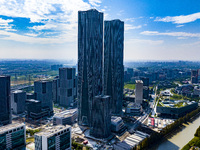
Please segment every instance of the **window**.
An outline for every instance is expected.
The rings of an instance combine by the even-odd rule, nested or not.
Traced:
[[[68,80],[72,79],[72,68],[71,68],[67,70],[67,78]]]
[[[67,95],[68,97],[72,96],[72,89],[68,89],[67,91]]]
[[[42,83],[42,93],[46,93],[46,83]]]

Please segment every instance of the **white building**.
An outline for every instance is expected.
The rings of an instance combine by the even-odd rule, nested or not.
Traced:
[[[143,98],[143,81],[141,80],[136,80],[136,84],[135,95],[135,103],[138,104],[142,104]]]
[[[60,125],[58,124],[65,125],[67,124],[70,125],[74,124],[77,119],[78,115],[78,110],[76,109],[69,109],[71,110],[66,110],[61,112],[54,115],[53,120],[53,124],[56,125]]]
[[[59,125],[58,126],[50,127],[41,132],[35,134],[35,150],[48,150],[52,149],[57,150],[71,150],[71,126],[67,126]]]
[[[20,149],[25,147],[26,143],[26,129],[24,124],[18,123],[14,123],[16,124],[10,124],[0,127],[0,148],[1,150],[8,149]]]
[[[200,87],[199,86],[195,86],[194,89],[194,95],[196,95],[200,96]]]
[[[136,116],[141,114],[142,109],[141,111],[141,105],[136,103],[131,103],[133,102],[129,103],[127,107],[126,108],[126,112],[125,110],[126,114],[131,115],[136,115]]]
[[[118,132],[125,127],[124,124],[124,123],[121,117],[116,116],[112,116],[111,119],[111,130],[114,132]]]

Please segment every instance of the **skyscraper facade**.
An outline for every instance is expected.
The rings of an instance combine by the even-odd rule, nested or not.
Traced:
[[[42,108],[49,108],[51,112],[52,111],[53,113],[53,101],[52,86],[52,81],[38,81],[34,82],[34,88],[35,96],[37,100],[41,101]]]
[[[143,100],[143,81],[141,80],[136,80],[136,84],[135,95],[135,103],[138,104],[142,104]]]
[[[68,106],[73,105],[74,102],[76,98],[76,78],[75,74],[76,72],[75,68],[59,68],[59,86],[58,101],[60,105],[64,106]]]
[[[194,84],[192,83],[197,84],[198,82],[198,70],[192,70],[191,73],[191,83]]]
[[[52,92],[53,96],[52,94],[53,98],[53,102],[58,103],[58,89],[59,85],[58,87],[59,83],[59,77],[58,76],[54,78],[52,82]]]
[[[102,93],[102,76],[103,42],[103,13],[99,12],[94,9],[90,9],[92,10],[84,11],[79,11],[78,14],[78,105],[79,115],[78,120],[79,124],[86,125],[91,125],[91,121],[92,103],[94,97]]]
[[[11,123],[11,108],[10,91],[10,76],[0,76],[0,108],[1,106],[0,111],[0,126],[2,125],[6,125],[10,123]]]
[[[91,135],[97,138],[107,138],[111,133],[111,117],[110,100],[110,96],[104,96],[100,95],[95,97],[93,101],[92,112],[92,119],[90,134]]]
[[[11,93],[11,106],[13,110],[13,113],[16,114],[24,113],[25,111],[25,103],[26,99],[27,95],[26,97],[26,92],[25,92],[21,90],[17,90]]]
[[[119,20],[113,20],[111,21],[105,21],[104,24],[104,84],[104,94],[106,95],[110,95],[111,97],[111,105],[112,113],[115,114],[120,114],[122,110],[123,91],[124,83],[124,70],[123,61],[124,41],[124,22],[123,22]]]

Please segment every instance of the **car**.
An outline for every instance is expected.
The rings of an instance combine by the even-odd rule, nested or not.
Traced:
[[[86,144],[84,145],[88,144],[88,142],[86,139],[84,142],[83,140],[83,144]]]

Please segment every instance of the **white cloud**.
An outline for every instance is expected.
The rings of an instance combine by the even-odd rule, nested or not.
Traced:
[[[192,14],[189,15],[185,15],[175,16],[174,17],[168,16],[163,18],[157,17],[154,21],[168,22],[172,22],[176,24],[182,24],[192,22],[198,20],[196,19],[200,19],[200,12]]]
[[[133,29],[138,29],[142,27],[141,25],[135,26],[134,26],[130,24],[125,24],[125,31],[127,31]]]
[[[17,31],[14,29],[12,29],[13,24],[9,24],[13,22],[13,19],[4,19],[0,18],[0,29],[2,29],[8,31]]]
[[[177,39],[188,39],[188,37],[177,37]]]
[[[165,41],[161,40],[152,40],[138,39],[128,39],[130,40],[126,41],[126,44],[136,44],[134,43],[142,44],[155,45],[159,45],[163,43]]]
[[[183,27],[185,25],[178,25],[175,27],[180,28],[178,27]]]
[[[134,22],[136,18],[126,18],[125,21],[126,21],[129,22],[127,21]]]
[[[0,25],[9,25],[7,24],[13,22],[13,20],[11,19],[7,19],[7,20],[0,18]]]
[[[20,42],[32,43],[45,44],[52,43],[50,44],[57,43],[74,42],[75,40],[75,36],[70,36],[73,35],[73,33],[67,32],[66,32],[59,36],[49,37],[51,38],[45,38],[37,37],[37,34],[30,34],[20,35],[16,33],[4,31],[5,30],[0,30],[0,35],[2,35],[2,37],[0,37],[0,39],[6,40],[10,40]]]
[[[38,31],[39,30],[46,30],[50,29],[53,30],[54,29],[55,30],[57,26],[52,24],[44,24],[46,25],[34,26],[29,28],[29,29],[33,29]]]
[[[118,16],[122,16],[124,12],[124,10],[120,10],[116,15]]]
[[[101,3],[101,0],[89,0],[89,3],[94,6],[97,7],[99,7]]]
[[[21,17],[30,18],[32,22],[40,22],[43,20],[52,20],[50,19],[56,20],[54,19],[61,20],[70,22],[72,21],[76,21],[77,17],[77,14],[78,10],[85,10],[91,8],[91,5],[87,3],[82,0],[56,0],[46,0],[44,1],[28,0],[19,1],[15,0],[1,0],[0,3],[0,15],[2,15],[14,17]],[[62,12],[58,13],[55,12],[58,7],[61,11]]]
[[[164,32],[150,31],[144,31],[139,34],[148,35],[156,35],[167,36],[182,37],[191,37],[200,38],[200,33],[194,33],[180,32],[168,32],[162,33]]]
[[[18,41],[36,43],[36,42],[43,43],[54,42],[52,43],[70,42],[76,40],[77,33],[77,29],[78,11],[81,10],[87,10],[92,8],[92,5],[99,4],[102,2],[99,0],[90,0],[89,3],[85,2],[82,0],[47,0],[43,1],[29,0],[20,1],[16,0],[0,0],[0,15],[12,17],[19,17],[30,18],[30,22],[39,22],[44,23],[44,25],[34,26],[30,28],[30,34],[21,35],[6,33],[10,37],[6,39]],[[14,21],[10,19],[6,21],[1,19],[0,21],[0,28],[2,28],[6,31],[16,31],[12,27],[12,25],[8,26],[8,22],[9,23]],[[33,31],[39,32],[37,31],[43,32],[43,36],[44,35],[52,36],[52,38],[40,38],[34,35]],[[59,37],[58,35],[53,37],[54,33],[47,34],[41,30],[51,30],[56,33],[60,32]],[[13,37],[23,38],[15,40]],[[7,25],[4,29],[1,25]],[[5,32],[0,32],[0,34],[6,34]],[[36,41],[36,37],[39,39]],[[59,40],[54,39],[58,38]]]

